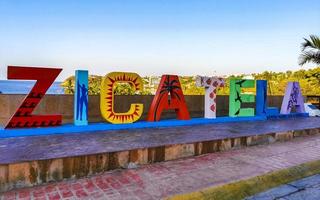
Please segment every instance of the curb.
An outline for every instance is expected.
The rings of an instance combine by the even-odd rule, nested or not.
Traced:
[[[320,160],[305,163],[292,167],[271,172],[258,176],[244,180],[239,181],[223,185],[215,186],[199,190],[194,192],[183,194],[175,195],[166,199],[171,200],[198,200],[202,199],[219,200],[239,200],[267,190],[277,186],[310,176],[320,173]]]

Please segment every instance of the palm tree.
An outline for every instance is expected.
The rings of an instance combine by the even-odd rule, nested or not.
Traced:
[[[315,63],[316,64],[320,64],[320,39],[318,36],[312,35],[311,34],[310,39],[311,40],[304,38],[305,41],[302,44],[302,54],[300,55],[299,62],[300,65],[303,65],[309,62]]]

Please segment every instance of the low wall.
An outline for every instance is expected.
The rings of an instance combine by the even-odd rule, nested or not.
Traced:
[[[63,118],[63,123],[73,123],[73,95],[45,95],[40,103],[35,110],[34,114],[62,114]],[[14,113],[25,97],[25,95],[0,94],[0,125],[3,126]],[[128,110],[131,103],[144,103],[144,111],[141,120],[145,120],[153,97],[153,95],[139,95],[127,96],[115,96],[115,111],[120,112],[124,112]],[[191,117],[202,117],[204,108],[204,95],[186,95],[185,98]],[[89,97],[89,122],[101,122],[105,121],[100,114],[100,96],[94,95]],[[217,116],[224,116],[228,115],[229,95],[217,96]],[[270,96],[268,99],[268,107],[281,107],[282,96]],[[175,118],[176,116],[173,110],[163,112],[162,119],[171,118]],[[254,107],[254,104],[247,104],[246,107]]]

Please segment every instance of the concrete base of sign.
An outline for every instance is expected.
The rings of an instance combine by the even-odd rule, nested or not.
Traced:
[[[263,116],[255,116],[253,117],[220,117],[213,119],[198,118],[194,118],[190,120],[177,120],[173,119],[169,120],[163,120],[156,122],[151,122],[141,121],[133,123],[125,124],[96,123],[92,123],[86,126],[76,126],[72,124],[68,124],[60,126],[55,127],[39,128],[15,129],[0,129],[0,138],[31,136],[48,135],[72,133],[88,133],[96,131],[126,130],[142,129],[149,128],[153,128],[176,127],[183,126],[200,125],[221,123],[240,122],[244,121],[249,122],[257,121],[266,120],[267,118]]]
[[[6,191],[14,188],[34,186],[52,181],[60,181],[64,179],[78,178],[102,172],[119,168],[126,168],[133,165],[140,165],[176,159],[238,148],[255,145],[272,143],[276,141],[284,141],[289,140],[295,137],[313,134],[320,134],[320,118],[290,118],[288,119],[283,119],[256,121],[248,123],[244,122],[236,122],[174,127],[107,131],[93,132],[85,134],[44,135],[42,136],[24,137],[4,138],[0,139],[0,191]]]
[[[307,113],[289,113],[291,114],[287,114],[271,115],[267,116],[268,119],[279,119],[294,118],[305,117],[309,117],[309,114]]]
[[[279,111],[280,113],[279,108],[275,107],[268,107],[266,112],[268,113],[266,113],[268,117],[269,116],[275,116],[279,115]]]

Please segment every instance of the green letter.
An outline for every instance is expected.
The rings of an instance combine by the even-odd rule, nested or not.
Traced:
[[[231,117],[244,116],[254,116],[254,108],[241,108],[241,103],[244,103],[255,102],[255,98],[253,94],[241,94],[241,88],[254,88],[255,84],[255,81],[253,80],[236,79],[232,79],[231,81],[230,79],[230,84],[229,105],[229,116]]]

